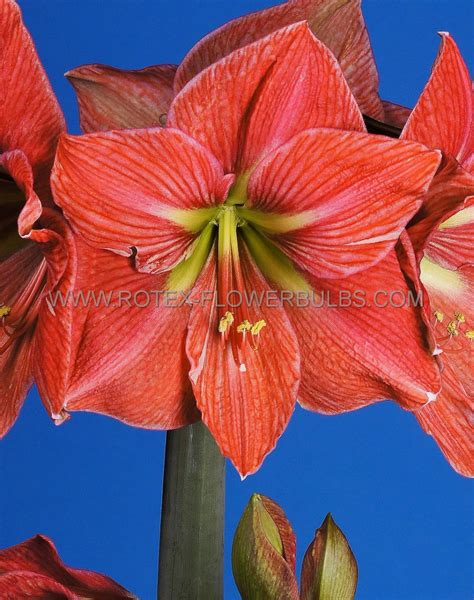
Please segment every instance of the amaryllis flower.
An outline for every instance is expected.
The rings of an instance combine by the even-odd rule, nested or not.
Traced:
[[[102,65],[86,65],[70,71],[67,75],[77,92],[79,105],[82,131],[87,132],[125,128],[149,127],[163,125],[173,97],[195,76],[204,69],[234,51],[260,39],[285,26],[305,20],[313,32],[333,53],[340,65],[362,112],[369,116],[380,120],[384,119],[384,109],[378,94],[378,75],[360,5],[360,0],[290,0],[279,5],[232,20],[209,34],[191,49],[179,67],[171,65],[159,65],[136,71],[128,71]]]
[[[0,226],[0,436],[6,433],[15,420],[36,372],[38,384],[42,390],[49,412],[59,419],[60,415],[49,405],[45,382],[54,377],[54,385],[61,386],[57,369],[60,354],[68,340],[61,329],[62,321],[60,313],[54,320],[42,300],[44,291],[55,287],[65,281],[68,256],[73,252],[71,235],[59,212],[53,211],[49,182],[50,172],[59,135],[64,129],[63,117],[37,56],[31,38],[23,26],[17,4],[11,0],[0,0],[0,205],[2,209]]]
[[[334,57],[302,22],[280,30],[225,57],[200,73],[178,94],[170,108],[166,128],[108,132],[61,138],[52,179],[55,198],[78,233],[104,253],[94,266],[97,273],[96,292],[113,289],[134,295],[131,309],[112,301],[108,306],[90,307],[81,326],[76,362],[69,367],[70,378],[63,409],[100,411],[141,427],[175,428],[197,418],[194,401],[225,455],[230,457],[242,475],[254,472],[286,426],[298,397],[304,406],[327,412],[339,412],[390,396],[409,408],[420,407],[439,391],[439,374],[413,308],[381,310],[368,302],[365,308],[296,308],[283,300],[300,292],[318,301],[329,292],[365,290],[370,295],[379,289],[409,291],[393,250],[400,234],[417,209],[439,163],[439,154],[414,143],[365,134],[362,115]],[[176,306],[138,302],[137,296],[143,289],[177,294]],[[260,301],[245,300],[251,292],[267,297]]]
[[[448,34],[442,34],[442,45],[430,78],[402,133],[402,138],[420,141],[430,147],[442,149],[444,156],[443,164],[434,179],[420,211],[408,228],[419,266],[421,280],[428,294],[429,304],[428,322],[436,339],[437,351],[444,366],[442,392],[435,401],[415,413],[425,430],[433,436],[454,468],[464,475],[474,475],[474,197],[474,112],[472,98],[472,86],[468,70],[454,41]]]
[[[44,536],[38,535],[15,546],[0,551],[0,594],[2,598],[28,598],[36,600],[59,598],[66,600],[83,600],[90,599],[113,600],[132,599],[136,597],[107,576],[91,571],[67,567],[60,558],[52,541]]]

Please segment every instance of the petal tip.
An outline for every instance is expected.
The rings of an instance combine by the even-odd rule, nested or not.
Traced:
[[[58,413],[52,413],[51,416],[53,420],[55,425],[58,426],[62,425],[65,422],[70,419],[71,415],[66,410],[62,410]]]
[[[429,391],[425,393],[427,397],[428,398],[426,403],[422,406],[425,407],[431,403],[436,401],[439,394],[439,392],[436,393]]]

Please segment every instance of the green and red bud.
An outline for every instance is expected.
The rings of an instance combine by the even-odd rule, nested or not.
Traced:
[[[298,600],[299,596],[295,570],[296,543],[292,528],[282,509],[270,499],[255,493],[251,498],[240,520],[234,539],[232,551],[232,564],[235,581],[243,600],[273,600],[277,599]]]
[[[358,570],[356,560],[344,535],[332,518],[329,513],[322,525],[316,532],[315,538],[307,549],[303,562],[301,580],[301,600],[353,600],[356,591]]]

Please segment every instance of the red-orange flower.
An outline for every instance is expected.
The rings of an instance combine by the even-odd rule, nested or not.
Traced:
[[[52,541],[44,536],[38,535],[15,546],[0,551],[0,594],[2,598],[29,598],[35,600],[59,598],[66,600],[83,600],[95,598],[103,600],[124,600],[136,597],[107,576],[95,572],[67,567],[61,560]]]
[[[437,342],[437,349],[444,366],[442,391],[436,401],[416,412],[416,416],[425,430],[433,436],[454,468],[463,475],[474,475],[474,268],[474,116],[472,85],[468,70],[454,41],[449,35],[443,33],[441,48],[429,80],[402,133],[402,138],[419,141],[430,147],[441,149],[444,155],[443,163],[431,186],[420,211],[408,228],[419,265],[420,278],[428,294],[430,304],[428,321]]]
[[[58,138],[64,127],[63,117],[36,54],[31,38],[23,26],[17,4],[11,0],[0,0],[0,86],[2,91],[0,101],[0,206],[2,210],[0,231],[0,436],[6,433],[15,420],[32,381],[34,372],[49,411],[58,420],[61,416],[50,403],[44,382],[49,380],[53,370],[55,385],[60,386],[60,373],[57,368],[61,360],[61,352],[67,352],[67,336],[63,330],[63,316],[60,308],[55,319],[42,300],[44,291],[66,283],[68,258],[73,252],[72,237],[61,215],[52,208],[49,178]]]
[[[186,301],[171,309],[164,306],[88,308],[64,403],[67,410],[96,410],[143,427],[176,428],[197,418],[191,387],[198,407],[225,455],[229,456],[243,476],[256,470],[287,424],[298,396],[303,405],[327,412],[340,412],[386,397],[397,398],[407,409],[421,406],[439,390],[438,371],[412,308],[290,308],[279,297],[271,303],[243,302],[234,307],[228,294],[267,293],[275,289],[295,294],[346,290],[408,289],[393,250],[399,235],[416,211],[439,163],[439,154],[417,144],[365,134],[362,116],[335,59],[302,22],[282,29],[236,51],[199,73],[174,99],[165,128],[109,132],[62,138],[53,175],[54,197],[76,229],[92,246],[104,250],[95,261],[96,289],[155,290],[190,294]]]
[[[215,62],[244,46],[260,39],[281,28],[300,21],[306,21],[316,37],[330,49],[338,61],[362,112],[376,119],[384,119],[384,109],[378,94],[378,76],[367,31],[360,7],[360,0],[290,0],[279,5],[232,20],[209,34],[191,49],[179,67],[171,65],[159,65],[136,71],[126,71],[102,65],[86,65],[70,71],[67,75],[76,90],[79,104],[82,130],[88,132],[126,128],[150,127],[163,125],[172,100],[194,76]]]

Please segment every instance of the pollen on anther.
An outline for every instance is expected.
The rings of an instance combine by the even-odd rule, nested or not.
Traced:
[[[444,319],[444,313],[439,310],[435,310],[434,313],[434,315],[437,321],[441,323]]]
[[[470,340],[474,340],[474,330],[469,330],[465,332],[464,336]]]
[[[260,320],[258,321],[252,325],[251,330],[250,330],[252,335],[255,336],[259,334],[262,329],[266,326],[266,324],[265,320]]]
[[[247,320],[242,321],[237,327],[237,332],[239,333],[243,333],[251,330],[252,328],[252,324]]]
[[[461,312],[455,312],[454,315],[456,320],[460,323],[465,323],[465,315]]]
[[[0,318],[4,318],[8,316],[11,312],[11,307],[8,306],[3,304],[0,304]]]
[[[447,329],[447,330],[450,335],[457,336],[459,332],[457,328],[458,328],[458,322],[456,321],[452,321],[448,324]]]
[[[221,333],[225,333],[229,327],[233,324],[234,320],[234,316],[233,315],[230,311],[226,311],[223,317],[222,316],[219,322],[218,331]]]

